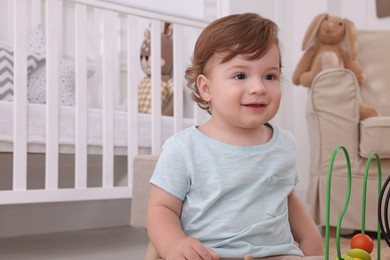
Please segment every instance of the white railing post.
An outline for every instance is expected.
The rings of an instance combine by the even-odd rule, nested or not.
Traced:
[[[160,153],[161,143],[161,22],[158,20],[152,20],[151,23],[151,90],[152,110],[151,114],[152,122],[151,121],[152,129],[152,134],[151,138],[152,142],[151,152],[153,155],[157,155]]]
[[[183,128],[183,118],[184,114],[183,109],[184,108],[183,101],[184,69],[185,65],[183,61],[183,39],[182,26],[174,23],[173,28],[173,77],[174,89],[173,93],[174,93],[173,99],[174,107],[174,133],[180,132]]]
[[[46,82],[46,142],[45,165],[45,185],[46,189],[58,189],[58,158],[59,144],[58,140],[59,132],[59,120],[58,97],[58,90],[59,86],[58,81],[59,56],[58,43],[58,35],[62,33],[62,28],[59,28],[58,23],[58,19],[59,5],[63,3],[56,0],[46,1]]]
[[[42,24],[42,0],[31,0],[31,26],[34,26]]]
[[[75,4],[75,65],[76,69],[75,80],[76,105],[75,109],[76,113],[75,150],[75,188],[87,188],[87,121],[88,120],[87,113],[87,41],[86,35],[87,33],[87,9],[85,5],[81,4]]]
[[[136,69],[139,65],[139,47],[134,45],[137,43],[133,40],[137,38],[136,23],[136,17],[128,15],[127,18],[127,98],[128,102],[127,106],[128,110],[128,133],[127,137],[128,141],[128,176],[128,186],[132,188],[133,168],[133,162],[135,157],[138,153],[138,87],[134,79],[137,79],[137,69]]]
[[[16,31],[15,24],[16,18],[15,11],[16,13],[18,9],[15,9],[15,1],[13,0],[9,0],[7,1],[7,5],[8,11],[7,9],[7,14],[9,14],[7,20],[7,24],[10,26],[6,26],[6,38],[7,42],[12,42],[14,39],[14,31]],[[18,14],[19,16],[19,13]]]
[[[111,11],[105,10],[103,13],[103,79],[103,143],[103,187],[112,187],[114,183],[113,173],[114,169],[113,160],[114,162],[113,136],[114,120],[113,116],[114,108],[113,100],[114,96],[113,92],[114,86],[114,65],[115,46],[116,46],[114,41],[115,37],[115,14]]]
[[[13,74],[14,86],[14,99],[13,103],[14,107],[13,124],[13,141],[13,190],[23,190],[27,189],[27,17],[27,0],[14,1],[13,19],[14,31],[13,35],[14,49],[14,70]]]

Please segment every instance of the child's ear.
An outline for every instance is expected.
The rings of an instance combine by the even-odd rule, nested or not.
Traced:
[[[209,79],[204,75],[202,74],[198,76],[197,81],[196,83],[200,94],[203,99],[204,100],[208,102],[209,102],[211,98],[211,94],[210,90]]]

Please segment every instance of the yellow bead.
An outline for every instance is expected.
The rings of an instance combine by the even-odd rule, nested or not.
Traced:
[[[347,254],[353,258],[357,258],[363,260],[371,260],[371,255],[369,253],[362,249],[357,248],[351,249]]]

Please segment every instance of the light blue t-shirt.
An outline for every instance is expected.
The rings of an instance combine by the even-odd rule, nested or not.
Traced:
[[[276,255],[303,255],[301,250],[294,244],[288,220],[287,197],[297,183],[295,139],[288,131],[273,126],[273,137],[266,144],[251,146],[237,146],[224,143],[211,138],[203,134],[195,127],[188,128],[177,134],[166,141],[150,182],[183,201],[181,224],[186,235],[199,239],[202,243],[211,248],[221,257],[227,258],[240,257],[249,254],[255,257],[260,257]]]

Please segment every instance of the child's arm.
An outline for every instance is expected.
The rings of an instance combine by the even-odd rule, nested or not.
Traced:
[[[324,254],[323,249],[323,243],[320,232],[314,222],[310,216],[307,212],[303,204],[294,192],[291,192],[288,197],[288,202],[289,220],[291,229],[294,239],[299,245],[305,256],[321,256]]]
[[[212,250],[207,248],[195,238],[187,237],[182,230],[180,222],[180,215],[182,207],[182,201],[156,186],[152,185],[147,213],[147,231],[152,244],[163,259],[194,259],[215,260],[219,259],[217,255]],[[199,256],[197,258],[193,256]]]

